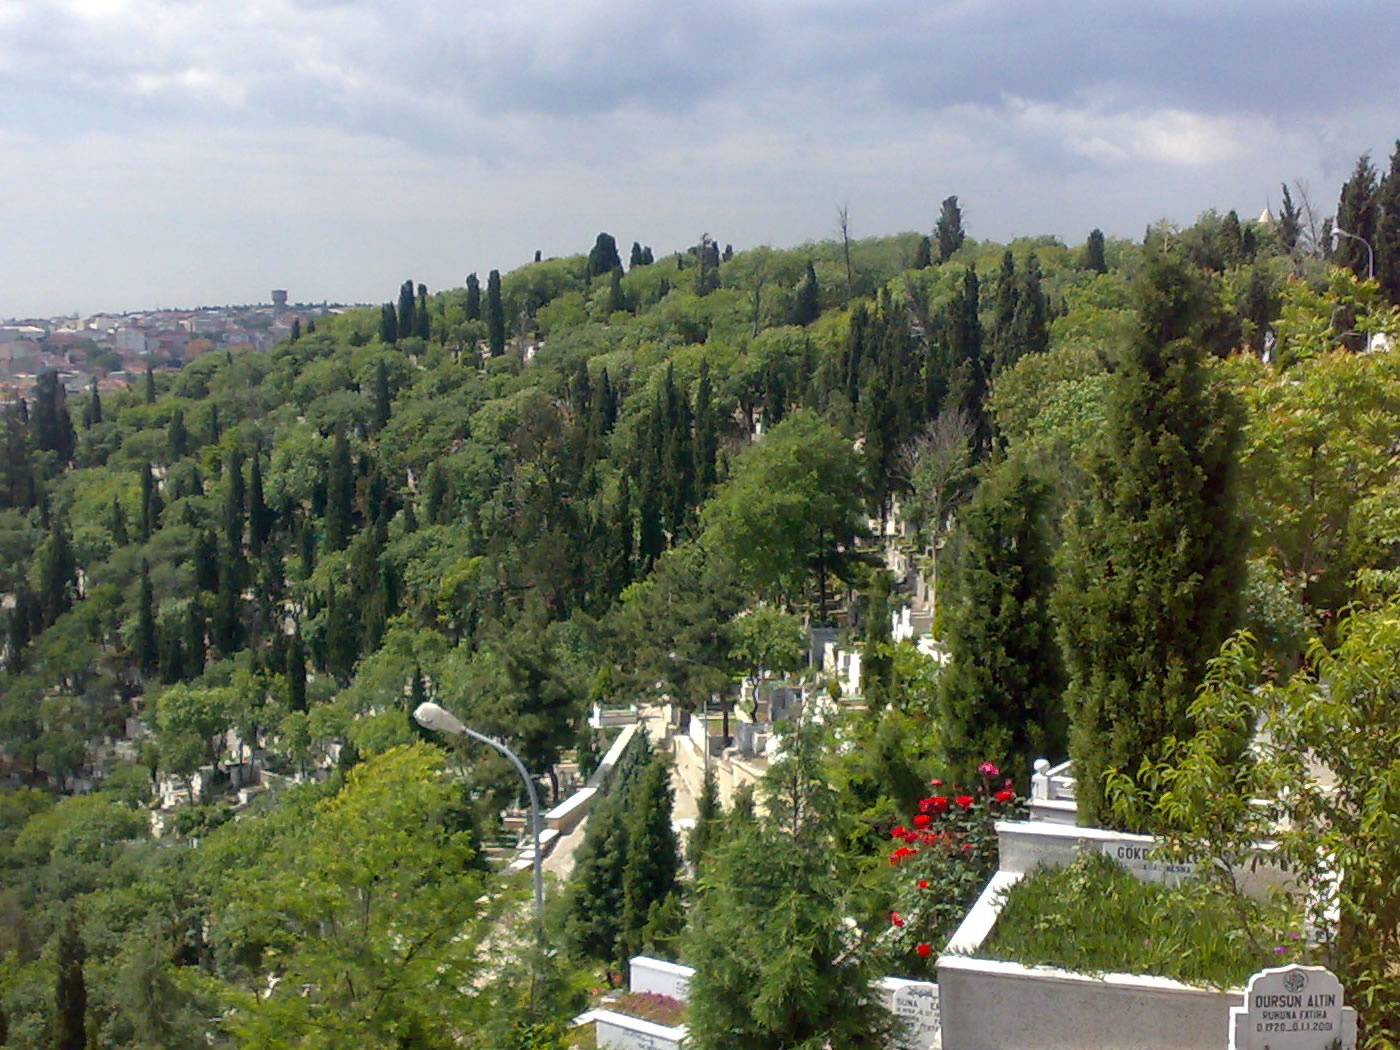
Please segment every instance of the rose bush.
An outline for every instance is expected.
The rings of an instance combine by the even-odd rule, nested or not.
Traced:
[[[1012,779],[1004,778],[995,763],[983,762],[979,767],[980,783],[965,790],[955,785],[947,792],[941,779],[931,781],[932,794],[922,799],[908,824],[897,825],[890,831],[893,845],[888,862],[904,874],[890,917],[890,925],[881,940],[894,968],[913,974],[930,973],[938,954],[999,865],[995,821],[1022,818],[1025,802],[1016,794]]]

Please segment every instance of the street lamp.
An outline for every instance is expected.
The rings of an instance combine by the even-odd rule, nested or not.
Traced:
[[[1347,237],[1359,241],[1367,248],[1368,256],[1368,264],[1367,281],[1372,280],[1374,276],[1374,255],[1372,247],[1369,241],[1359,235],[1346,231],[1334,226],[1331,231],[1332,247],[1335,252],[1337,245],[1338,237]]]
[[[730,745],[728,691],[721,694],[722,732],[725,748]],[[670,651],[667,656],[674,661],[694,665],[707,670],[710,666],[683,656],[675,651]],[[707,713],[708,691],[702,699],[702,720],[705,726],[706,746],[706,755],[708,761],[708,730]]]
[[[490,746],[508,759],[525,782],[530,803],[530,815],[534,847],[533,870],[537,943],[544,946],[542,856],[540,844],[540,811],[538,795],[534,781],[518,756],[503,743],[469,728],[444,708],[434,702],[423,702],[413,712],[413,719],[424,728],[447,734],[465,736]]]

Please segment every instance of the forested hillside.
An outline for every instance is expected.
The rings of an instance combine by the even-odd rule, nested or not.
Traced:
[[[820,831],[852,858],[863,916],[889,910],[883,842],[935,773],[968,780],[990,758],[1023,785],[1033,758],[1076,750],[1091,770],[1146,753],[1185,724],[1185,706],[1227,633],[1248,625],[1282,678],[1298,668],[1309,635],[1329,631],[1350,604],[1390,598],[1400,573],[1394,468],[1400,441],[1400,356],[1357,353],[1376,332],[1400,338],[1392,268],[1368,283],[1363,259],[1329,266],[1327,237],[1291,208],[1268,225],[1210,212],[1189,228],[1153,225],[1143,239],[976,241],[949,198],[931,233],[734,252],[709,238],[671,255],[634,243],[625,267],[615,239],[436,293],[407,280],[390,303],[329,318],[266,354],[213,351],[118,396],[68,397],[54,378],[0,417],[0,595],[5,595],[0,756],[0,1045],[47,1047],[66,1023],[101,1047],[191,1046],[210,1037],[250,1046],[556,1045],[502,1032],[522,1016],[522,993],[474,951],[495,913],[511,904],[481,860],[481,843],[519,788],[505,763],[480,756],[449,780],[447,752],[423,743],[407,712],[430,692],[480,730],[501,735],[546,782],[562,756],[594,751],[585,708],[671,694],[689,707],[766,664],[775,637],[805,624],[834,624],[867,650],[866,696],[843,748],[820,757],[838,823]],[[149,838],[152,782],[241,761],[224,746],[228,729],[287,775],[337,755],[332,778],[260,800],[233,821],[227,799],[194,799],[161,840]],[[940,597],[934,629],[953,659],[947,671],[885,634],[890,585],[871,526],[895,517]],[[86,947],[83,1001],[54,995],[55,975]],[[682,936],[680,911],[653,917],[652,946]],[[293,974],[309,995],[267,995],[269,974]],[[150,732],[113,753],[136,717]],[[1134,620],[1149,592],[1162,610]],[[560,986],[556,1021],[576,1002]]]

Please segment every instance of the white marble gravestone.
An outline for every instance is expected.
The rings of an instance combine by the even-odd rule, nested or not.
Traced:
[[[1230,1008],[1229,1050],[1329,1050],[1338,1045],[1344,1050],[1354,1050],[1356,1043],[1355,1010],[1344,1005],[1342,987],[1336,976],[1323,967],[1291,965],[1282,968],[1266,969],[1254,975],[1246,988],[1243,1005]]]

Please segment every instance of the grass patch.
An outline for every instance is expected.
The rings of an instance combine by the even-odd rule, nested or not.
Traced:
[[[628,992],[619,997],[616,1001],[607,1005],[607,1009],[661,1025],[676,1026],[685,1022],[686,1004],[680,1000],[673,997],[651,992]]]
[[[1243,930],[1239,913],[1207,885],[1192,879],[1172,888],[1141,882],[1103,854],[1084,854],[1069,867],[1036,869],[1010,890],[993,932],[978,953],[979,957],[1030,965],[1049,965],[1087,974],[1122,973],[1168,977],[1186,983],[1224,988],[1241,986],[1259,969],[1301,960],[1303,949],[1298,916],[1284,907],[1246,899],[1243,904],[1254,939]]]

